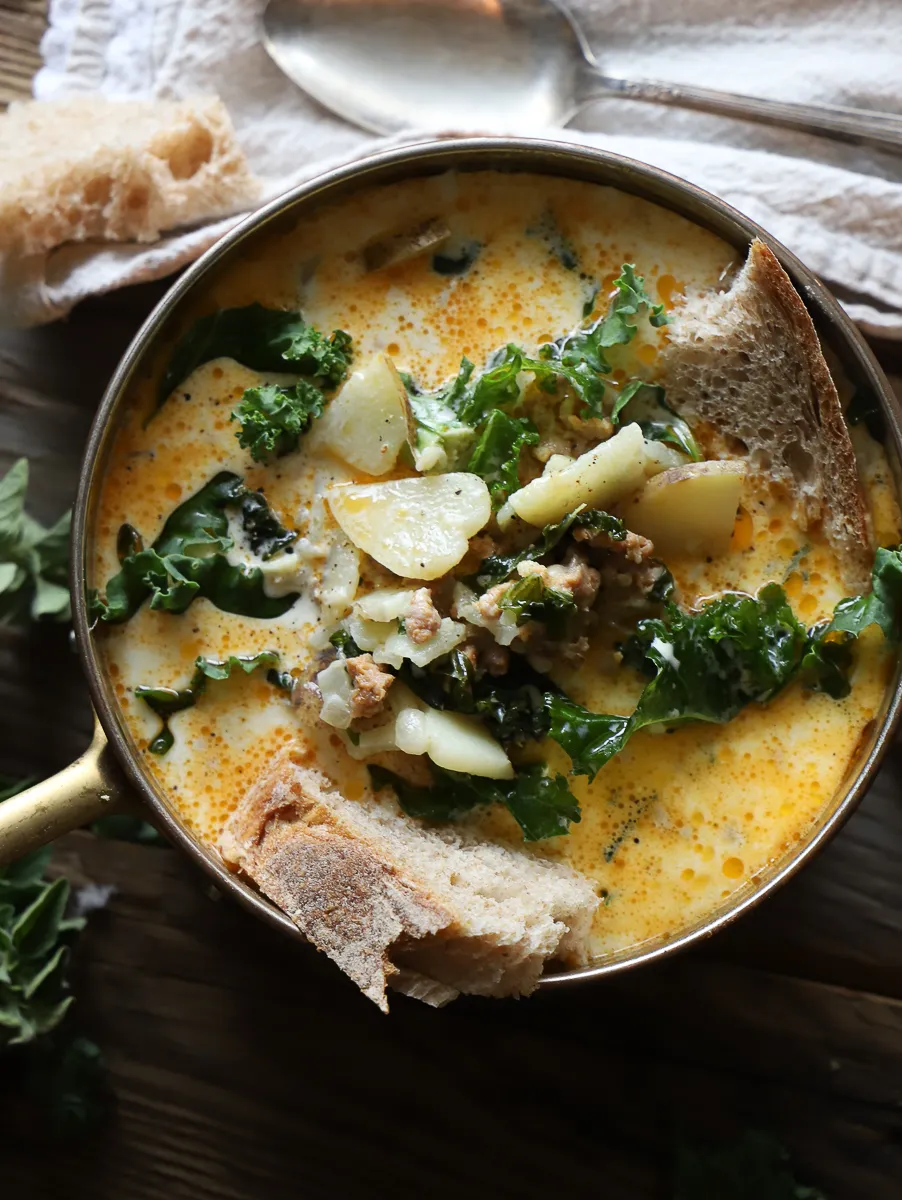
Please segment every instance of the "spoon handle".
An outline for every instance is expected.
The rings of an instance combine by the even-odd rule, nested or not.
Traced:
[[[622,79],[605,75],[596,68],[588,66],[581,80],[579,106],[604,98],[622,98],[685,108],[792,129],[897,152],[902,151],[902,116],[863,109],[829,105],[812,105],[757,98],[687,85]]]

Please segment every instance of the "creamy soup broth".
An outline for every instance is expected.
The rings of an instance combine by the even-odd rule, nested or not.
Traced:
[[[634,262],[652,296],[671,308],[699,290],[722,286],[740,264],[735,251],[710,233],[641,199],[594,185],[527,175],[474,173],[413,180],[348,199],[304,219],[296,228],[256,238],[196,296],[180,324],[217,308],[252,303],[299,309],[319,330],[347,329],[359,356],[382,349],[427,388],[455,375],[463,353],[478,365],[510,340],[530,351],[579,324],[596,279],[605,297],[623,262]],[[570,780],[583,812],[569,835],[539,843],[538,852],[567,860],[597,881],[604,900],[595,917],[593,952],[600,956],[685,929],[726,900],[799,841],[834,795],[884,697],[893,664],[879,634],[860,639],[851,696],[839,702],[794,684],[766,707],[751,705],[729,724],[640,731],[589,785],[585,777]],[[288,669],[310,664],[319,612],[306,596],[281,618],[266,621],[227,614],[200,598],[180,617],[143,607],[128,623],[101,631],[102,652],[132,739],[178,815],[197,836],[212,845],[241,797],[283,747],[325,771],[354,799],[369,786],[365,766],[348,758],[333,730],[303,726],[287,699],[259,674],[219,682],[171,722],[176,742],[164,758],[147,752],[160,721],[132,693],[137,684],[184,686],[197,656],[276,650]],[[117,570],[116,529],[127,520],[151,542],[171,510],[224,468],[261,488],[284,522],[327,549],[330,522],[320,498],[327,483],[356,478],[349,469],[302,438],[300,450],[263,467],[239,447],[229,415],[244,390],[262,377],[226,358],[199,367],[146,427],[157,378],[136,383],[103,479],[93,576],[99,587]],[[798,615],[808,624],[827,616],[845,592],[833,553],[817,529],[797,529],[784,496],[747,481],[730,552],[713,563],[668,561],[687,603],[730,588],[753,591],[770,580],[783,584]],[[458,244],[481,243],[483,249],[470,271],[453,277],[436,274],[428,254],[380,271],[364,273],[357,251],[369,238],[441,214]],[[580,668],[558,671],[554,678],[575,700],[596,711],[630,712],[641,686],[631,671],[617,670],[603,638]],[[879,542],[899,541],[899,513],[882,453],[864,432],[854,431]],[[468,818],[498,836],[521,840],[508,813],[491,808]],[[630,350],[652,374],[658,349],[642,330]],[[570,762],[555,744],[541,747],[551,765],[567,774]],[[558,234],[579,265],[564,265]]]

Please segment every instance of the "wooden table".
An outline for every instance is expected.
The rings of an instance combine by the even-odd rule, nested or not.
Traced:
[[[439,1013],[397,997],[387,1019],[322,957],[289,943],[213,892],[204,877],[175,851],[71,835],[58,844],[55,864],[73,878],[115,885],[108,908],[92,917],[74,962],[78,1025],[103,1048],[115,1097],[112,1116],[96,1133],[69,1144],[51,1144],[0,1079],[0,1195],[30,1200],[268,1200],[376,1196],[603,1196],[609,1200],[666,1197],[674,1137],[723,1138],[749,1126],[773,1128],[792,1151],[800,1178],[823,1186],[831,1200],[899,1200],[902,1190],[902,747],[893,751],[860,810],[818,860],[761,908],[693,954],[605,982],[505,1004],[462,1000]],[[49,521],[70,504],[90,418],[113,366],[163,286],[155,284],[84,304],[66,323],[0,336],[0,472],[22,453],[31,457],[33,514]],[[69,761],[88,742],[89,703],[63,629],[0,630],[0,773],[44,776]],[[0,10],[0,96],[21,93],[24,77],[15,37],[32,48],[40,26],[37,0]],[[887,367],[899,370],[900,353],[885,345],[877,350]]]

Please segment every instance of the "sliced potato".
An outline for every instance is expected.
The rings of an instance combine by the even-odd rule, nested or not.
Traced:
[[[645,478],[644,438],[637,424],[624,427],[613,437],[579,457],[571,465],[544,474],[510,496],[509,503],[515,514],[536,527],[557,521],[583,503],[593,508],[605,508],[641,486]]]
[[[415,593],[413,589],[377,589],[355,601],[354,608],[356,613],[367,621],[383,623],[395,620],[403,615],[410,606]]]
[[[448,770],[494,779],[508,779],[513,777],[514,769],[503,748],[487,732],[478,718],[450,712],[426,708],[427,754],[435,764]]]
[[[327,501],[335,519],[352,542],[382,565],[401,577],[426,580],[438,578],[458,563],[467,551],[469,539],[490,520],[491,504],[488,488],[480,477],[471,473],[458,473],[412,478],[369,484],[338,484],[328,490]]]
[[[651,539],[657,552],[666,558],[670,554],[716,556],[726,552],[730,544],[746,468],[741,461],[727,460],[693,463],[665,471],[649,480],[644,487],[620,507],[620,513],[628,528]]]
[[[436,710],[421,701],[401,681],[396,681],[389,690],[387,701],[390,718],[377,727],[361,732],[355,741],[348,739],[345,744],[351,757],[361,760],[381,752],[396,750],[415,755],[426,754],[437,766],[485,778],[504,779],[513,777],[514,769],[503,748],[487,732],[478,718]],[[316,678],[318,683],[325,672]]]
[[[410,436],[410,413],[406,390],[391,360],[385,354],[376,353],[360,368],[352,373],[337,395],[329,404],[316,429],[318,442],[343,461],[370,475],[377,476],[384,474],[395,465],[399,452]]]

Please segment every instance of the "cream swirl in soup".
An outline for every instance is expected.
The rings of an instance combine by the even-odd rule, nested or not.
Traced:
[[[594,921],[592,951],[598,957],[691,927],[800,841],[834,797],[886,695],[895,658],[877,620],[815,640],[847,592],[838,555],[817,521],[802,527],[787,489],[749,471],[716,430],[688,424],[669,408],[655,371],[669,334],[666,319],[689,298],[722,289],[742,264],[732,247],[673,213],[615,190],[560,179],[484,172],[424,177],[354,196],[250,241],[184,307],[152,377],[136,382],[103,481],[92,578],[100,596],[97,637],[133,742],[182,822],[212,846],[241,798],[283,748],[325,772],[351,800],[394,778],[402,805],[437,820],[444,788],[463,798],[443,814],[515,843],[534,836],[538,853],[566,861],[594,880],[603,899]],[[727,595],[752,606],[729,611],[764,640],[754,668],[780,643],[774,686],[713,652],[711,687],[625,730],[621,727],[657,687],[696,669],[685,658],[698,615]],[[205,317],[249,306],[300,316],[267,344],[295,350],[261,370],[246,330],[209,332],[173,367],[171,395],[159,391],[173,348]],[[852,431],[877,546],[899,542],[899,511],[882,450],[861,424]],[[110,617],[119,573],[153,545],[202,563],[185,583],[177,559],[132,571],[133,592]],[[202,494],[207,515],[192,521],[185,504]],[[705,644],[725,646],[720,625]]]

